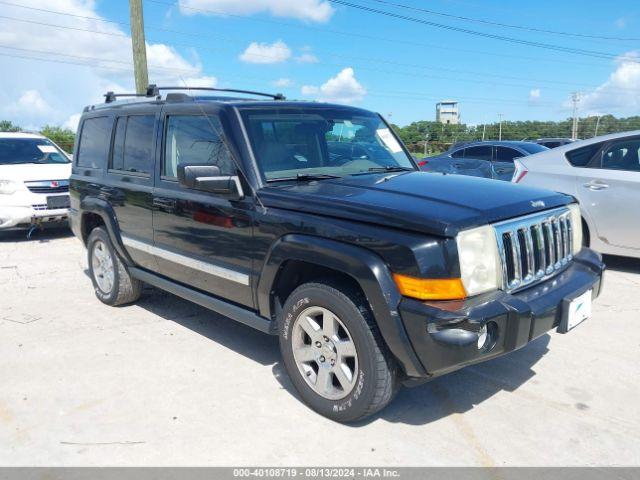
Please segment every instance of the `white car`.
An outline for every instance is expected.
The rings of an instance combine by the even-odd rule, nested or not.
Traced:
[[[69,200],[69,179],[71,172],[71,164],[70,157],[56,145],[44,136],[25,133],[9,133],[1,132],[0,137],[0,231],[12,228],[27,228],[42,225],[46,223],[64,221],[68,218]]]
[[[583,220],[584,240],[590,247],[602,253],[640,258],[640,131],[633,131],[592,138],[572,143],[544,152],[516,160],[516,168],[512,182],[550,189],[575,196],[580,203]]]

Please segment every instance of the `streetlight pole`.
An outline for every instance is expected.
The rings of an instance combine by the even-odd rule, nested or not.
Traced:
[[[505,114],[500,113],[498,114],[499,120],[499,141],[503,140],[502,139],[502,119],[504,115]]]

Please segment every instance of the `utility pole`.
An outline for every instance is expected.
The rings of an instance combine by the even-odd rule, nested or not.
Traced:
[[[424,150],[424,154],[426,158],[428,151],[428,146],[429,136],[430,136],[429,132],[426,132],[425,137]]]
[[[502,139],[502,119],[504,115],[505,114],[500,113],[498,114],[499,120],[499,141],[503,140]]]
[[[594,134],[594,137],[596,137],[598,133],[599,124],[601,117],[601,115],[600,114],[597,118]]]
[[[485,141],[486,127],[486,121],[483,125],[482,141]]]
[[[580,96],[579,92],[573,92],[571,98],[573,105],[573,116],[572,135],[572,139],[575,140],[577,139],[578,127],[578,119],[577,115],[578,109],[578,103],[580,100]]]
[[[131,33],[136,91],[139,95],[145,93],[148,85],[149,85],[148,76],[146,51],[143,15],[142,0],[130,0],[130,19]]]

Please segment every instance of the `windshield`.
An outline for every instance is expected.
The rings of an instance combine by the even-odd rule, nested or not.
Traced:
[[[57,147],[50,141],[44,138],[0,138],[0,165],[23,164],[65,164],[70,162],[69,158]]]
[[[349,108],[309,108],[305,109],[281,108],[258,108],[241,111],[260,170],[268,182],[281,179],[323,176],[327,178],[395,169],[415,169],[414,165],[395,136],[377,114]]]
[[[549,150],[549,148],[543,145],[542,145],[535,143],[523,142],[518,146],[530,154],[533,154]]]

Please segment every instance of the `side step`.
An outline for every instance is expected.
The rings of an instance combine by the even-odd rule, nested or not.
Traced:
[[[277,329],[275,323],[249,310],[227,302],[218,298],[190,288],[175,282],[138,268],[134,267],[129,267],[129,271],[132,276],[144,282],[188,300],[265,333],[273,335],[277,335]]]

